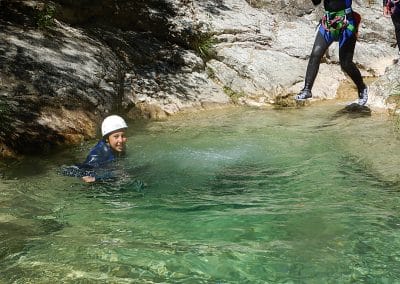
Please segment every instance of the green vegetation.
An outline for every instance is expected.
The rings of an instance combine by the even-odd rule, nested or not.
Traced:
[[[244,92],[236,92],[229,87],[228,86],[224,86],[223,89],[224,93],[228,95],[231,99],[234,104],[235,102],[235,104],[239,102],[239,98],[246,96]]]
[[[215,38],[214,39],[212,34],[203,34],[196,38],[192,41],[192,45],[195,51],[205,60],[209,60],[214,57],[214,52],[213,48],[214,46],[217,42]]]
[[[296,103],[291,97],[293,95],[289,94],[291,95],[279,96],[277,96],[274,103],[275,107],[280,108],[292,107],[300,103]],[[302,103],[299,104],[302,105],[306,103],[307,102],[304,102]]]
[[[216,79],[215,71],[211,68],[207,67],[206,70],[206,72],[209,77],[209,78],[214,79]]]
[[[42,29],[46,29],[54,25],[54,19],[56,11],[54,4],[50,3],[46,3],[43,7],[38,13],[37,18],[37,23],[38,27]]]

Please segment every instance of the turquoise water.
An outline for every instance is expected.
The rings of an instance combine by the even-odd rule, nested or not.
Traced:
[[[125,170],[124,178],[113,184],[86,185],[75,179],[58,175],[57,170],[61,165],[82,161],[95,141],[42,158],[32,158],[13,163],[3,170],[4,178],[0,180],[0,283],[400,283],[400,190],[398,165],[400,161],[400,142],[391,121],[386,116],[364,112],[343,112],[343,106],[330,103],[295,109],[267,110],[238,108],[211,111],[179,116],[161,122],[131,123],[127,159],[121,162]],[[147,185],[144,189],[138,188],[134,180],[141,180]]]

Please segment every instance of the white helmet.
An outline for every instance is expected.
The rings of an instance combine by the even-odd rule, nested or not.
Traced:
[[[124,119],[121,117],[117,115],[112,115],[105,118],[102,123],[101,129],[102,135],[103,137],[117,130],[122,129],[128,128],[128,127]]]

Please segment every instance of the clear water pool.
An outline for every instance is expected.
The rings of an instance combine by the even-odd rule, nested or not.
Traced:
[[[128,157],[123,163],[129,176],[113,184],[86,185],[75,179],[57,175],[60,164],[70,164],[83,160],[88,150],[96,141],[49,156],[16,162],[3,171],[4,177],[0,182],[0,283],[352,283],[400,283],[400,182],[398,166],[400,162],[400,142],[391,122],[386,116],[364,112],[344,112],[343,106],[330,103],[297,109],[267,110],[238,108],[203,112],[175,117],[167,121],[130,124]],[[143,190],[135,186],[135,179],[147,183]]]

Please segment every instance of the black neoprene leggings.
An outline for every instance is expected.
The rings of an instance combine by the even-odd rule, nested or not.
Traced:
[[[391,17],[394,25],[396,38],[397,42],[397,45],[400,52],[400,14],[396,13],[394,15],[393,13]]]
[[[353,61],[354,50],[356,42],[356,38],[353,34],[353,36],[347,40],[339,50],[339,55],[340,65],[343,71],[348,74],[353,81],[356,85],[359,93],[366,87],[363,81],[361,74],[359,70]],[[330,44],[327,43],[321,33],[317,32],[314,44],[310,57],[307,68],[305,82],[305,89],[311,90],[318,72],[320,63],[323,56],[328,48]]]

